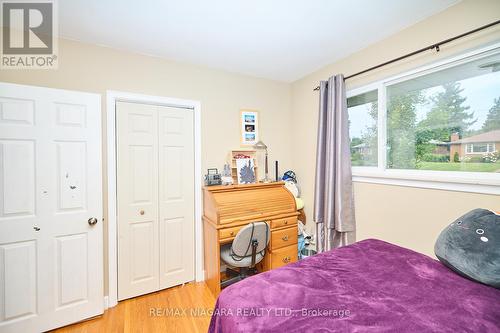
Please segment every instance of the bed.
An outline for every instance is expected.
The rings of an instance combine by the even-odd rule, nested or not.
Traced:
[[[380,240],[370,239],[331,251],[319,254],[289,265],[248,278],[223,290],[218,297],[208,332],[309,332],[313,331],[338,332],[500,332],[500,290],[467,279],[455,273],[436,260],[416,252]]]

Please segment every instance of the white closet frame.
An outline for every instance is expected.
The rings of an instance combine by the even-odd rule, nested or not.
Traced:
[[[194,178],[195,190],[195,280],[199,282],[204,280],[203,261],[202,198],[201,139],[201,104],[199,101],[179,99],[168,97],[155,96],[108,90],[106,93],[106,104],[107,120],[106,124],[107,134],[107,198],[108,202],[107,209],[108,270],[107,274],[108,280],[108,296],[105,297],[105,308],[113,307],[118,304],[117,249],[117,200],[116,145],[116,102],[131,102],[190,109],[194,110],[194,138],[195,164],[194,168],[195,172]]]

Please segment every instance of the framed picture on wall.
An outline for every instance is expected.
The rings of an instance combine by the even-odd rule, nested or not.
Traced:
[[[241,145],[254,145],[259,139],[259,112],[255,110],[241,110],[240,115],[241,140]]]

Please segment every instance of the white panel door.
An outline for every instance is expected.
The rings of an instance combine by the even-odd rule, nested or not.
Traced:
[[[131,103],[118,102],[116,106],[117,142],[117,186],[118,226],[118,301],[158,290],[159,283],[158,248],[158,113],[155,106]]]
[[[117,142],[117,184],[118,224],[118,299],[121,300],[181,284],[194,279],[194,136],[193,110],[122,102],[116,104]]]
[[[100,99],[99,95],[51,89],[0,83],[0,332],[39,332],[62,326],[103,313],[103,277],[101,151]]]
[[[184,283],[194,279],[194,151],[194,125],[193,110],[167,107],[158,107],[159,141],[159,222],[160,266],[160,289]]]

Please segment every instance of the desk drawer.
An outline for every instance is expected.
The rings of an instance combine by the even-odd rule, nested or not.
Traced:
[[[297,244],[298,240],[298,233],[297,226],[293,226],[285,229],[275,230],[277,231],[272,231],[271,236],[271,249],[274,250],[288,245]]]
[[[234,238],[238,232],[243,226],[239,226],[235,227],[229,228],[224,228],[219,230],[219,236],[220,240],[231,238]]]
[[[289,246],[278,249],[271,252],[271,269],[273,269],[281,267],[287,264],[292,262],[296,262],[298,260],[297,255],[298,253],[297,244],[294,244]]]
[[[271,220],[271,229],[293,225],[297,224],[297,217],[295,216],[292,217],[284,218],[281,219]]]

